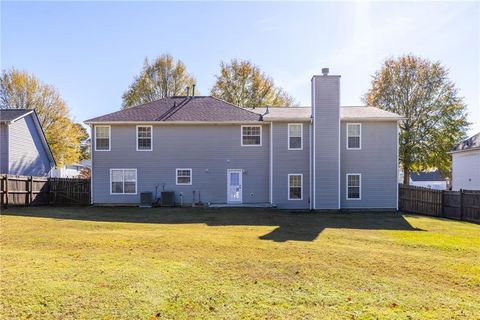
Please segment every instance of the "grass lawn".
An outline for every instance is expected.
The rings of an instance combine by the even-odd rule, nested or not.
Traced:
[[[28,318],[37,319],[153,319],[217,318],[310,319],[480,319],[480,226],[475,224],[392,213],[313,214],[264,209],[150,209],[128,208],[13,208],[2,211],[1,219],[1,290],[0,319]]]

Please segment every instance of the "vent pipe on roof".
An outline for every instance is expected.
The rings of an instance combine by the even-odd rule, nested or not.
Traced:
[[[323,76],[327,76],[329,73],[329,68],[322,68],[322,72]]]
[[[188,85],[186,88],[186,97],[188,98],[190,94],[190,88]]]
[[[196,85],[194,83],[192,86],[192,99],[195,95],[195,89]]]

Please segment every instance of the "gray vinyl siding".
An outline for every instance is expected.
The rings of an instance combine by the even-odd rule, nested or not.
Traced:
[[[397,208],[397,122],[361,122],[355,121],[355,123],[361,123],[361,150],[346,150],[346,125],[349,121],[342,121],[341,126],[341,195],[341,208]],[[361,200],[346,200],[346,173],[361,173]]]
[[[97,204],[140,203],[140,193],[149,191],[155,194],[155,187],[158,186],[158,190],[175,191],[178,203],[180,200],[180,192],[184,195],[184,203],[192,203],[192,190],[196,191],[196,202],[200,193],[202,203],[227,203],[227,169],[243,169],[243,203],[264,203],[269,202],[269,125],[263,125],[262,132],[262,146],[241,146],[241,125],[205,125],[194,124],[190,125],[153,125],[153,151],[136,151],[136,125],[111,125],[111,151],[96,151],[93,147],[93,202]],[[110,172],[112,168],[130,169],[137,169],[137,195],[110,195]],[[192,168],[192,185],[176,185],[176,168]]]
[[[48,158],[48,154],[44,147],[31,114],[14,122],[9,125],[9,139],[10,143],[9,148],[9,174],[20,175],[48,176],[53,165]]]
[[[303,150],[288,150],[288,123],[280,122],[273,123],[273,203],[280,208],[309,209],[309,200],[310,192],[309,187],[310,183],[309,178],[309,155],[310,133],[310,122],[303,122]],[[288,200],[288,174],[303,174],[303,195],[302,200]],[[300,122],[291,122],[295,124]]]
[[[313,95],[312,99],[314,123],[315,128],[313,136],[314,142],[314,162],[313,160],[314,171],[315,209],[338,209],[340,205],[339,202],[339,145],[340,107],[340,76],[314,76],[312,85]]]
[[[0,123],[0,173],[4,174],[8,173],[8,125],[2,123],[1,125]]]

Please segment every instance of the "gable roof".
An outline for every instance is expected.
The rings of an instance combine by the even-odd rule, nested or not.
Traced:
[[[197,96],[193,97],[177,96],[172,97],[168,97],[155,101],[90,119],[84,123],[111,122],[212,122],[261,121],[260,115],[211,96]]]
[[[0,109],[0,122],[5,123],[9,122],[13,122],[24,117],[25,116],[33,112],[33,110],[27,109]]]
[[[32,114],[32,118],[38,133],[41,141],[45,149],[50,160],[56,165],[56,162],[54,158],[53,153],[46,139],[46,137],[37,114],[34,109],[0,109],[0,123],[5,123],[8,125],[17,121],[31,114]]]
[[[394,113],[377,108],[364,106],[346,107],[342,106],[340,109],[340,114],[341,120],[376,120],[391,121],[389,120],[397,121],[403,119],[403,117]],[[272,120],[284,121],[289,120],[309,120],[311,117],[311,107],[269,107],[267,113],[267,108],[263,108],[247,109],[253,112],[263,115],[263,119],[267,121]]]
[[[480,149],[480,132],[473,136],[463,141],[454,148],[451,152],[453,153],[457,152],[473,150]]]
[[[410,173],[410,176],[411,180],[416,182],[423,181],[447,181],[442,176],[440,170],[428,172]]]

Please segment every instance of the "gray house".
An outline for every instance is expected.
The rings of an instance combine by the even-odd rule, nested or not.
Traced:
[[[49,176],[50,172],[55,166],[55,160],[47,142],[35,110],[19,109],[0,109],[0,173],[5,174],[21,175],[44,176]]]
[[[244,109],[210,96],[174,96],[85,121],[92,127],[93,146],[92,155],[92,204],[139,204],[141,192],[174,191],[177,203],[199,202],[224,205],[259,205],[286,208],[332,210],[345,209],[397,209],[398,125],[401,116],[372,107],[340,107],[340,76],[329,75],[325,69],[324,75],[312,77],[312,107],[266,108]]]

